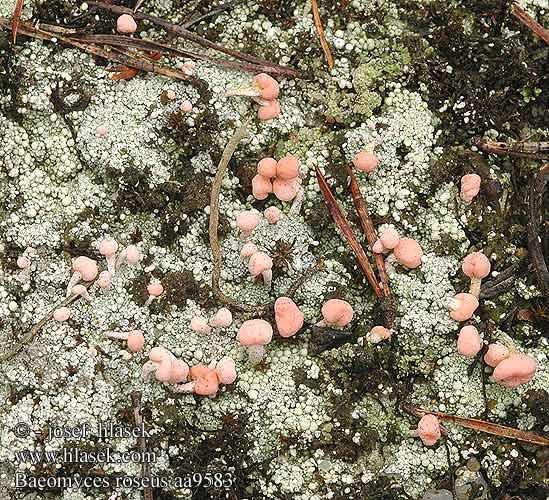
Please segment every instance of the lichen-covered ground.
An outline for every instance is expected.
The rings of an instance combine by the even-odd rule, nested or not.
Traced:
[[[133,426],[132,392],[141,391],[148,446],[156,453],[151,475],[194,480],[151,490],[155,499],[452,499],[542,499],[548,495],[548,449],[446,423],[448,437],[429,448],[410,432],[419,420],[402,410],[405,403],[466,417],[474,417],[541,434],[549,430],[548,306],[529,258],[526,232],[528,183],[542,163],[533,159],[487,155],[470,144],[474,135],[502,141],[548,141],[548,46],[511,15],[508,2],[496,0],[320,0],[320,13],[336,65],[328,72],[308,0],[247,0],[190,28],[214,42],[301,70],[305,78],[280,79],[282,116],[269,122],[253,121],[230,163],[221,191],[219,228],[223,261],[221,288],[237,303],[260,304],[279,297],[322,259],[293,297],[305,315],[305,328],[288,340],[275,335],[263,363],[253,368],[235,337],[239,326],[252,315],[236,312],[233,326],[204,335],[190,330],[190,319],[196,315],[211,317],[220,306],[211,290],[212,262],[208,229],[211,184],[223,150],[237,127],[257,110],[245,97],[225,97],[226,90],[248,83],[253,75],[198,61],[195,69],[200,86],[143,72],[128,80],[112,80],[108,62],[76,49],[19,35],[16,47],[8,30],[0,31],[0,487],[0,499],[131,500],[143,498],[143,488],[128,483],[18,489],[14,477],[83,478],[141,477],[140,463],[18,463],[17,452],[68,449],[125,451],[137,447],[134,438],[46,438],[49,427],[95,426],[100,420]],[[321,168],[352,222],[356,222],[344,167],[357,151],[374,144],[381,164],[373,174],[356,174],[377,229],[391,227],[420,242],[425,254],[421,267],[410,272],[388,257],[387,265],[397,311],[392,341],[371,345],[361,338],[382,319],[373,293],[327,211],[314,174],[315,165]],[[448,314],[446,300],[469,285],[460,268],[464,255],[482,249],[492,263],[492,277],[511,266],[513,277],[482,300],[474,320],[486,343],[500,338],[535,358],[539,366],[533,382],[512,390],[494,384],[484,363],[456,353],[457,324]],[[124,246],[136,244],[143,257],[139,265],[121,267],[109,289],[90,288],[91,301],[75,300],[69,322],[48,321],[15,356],[7,355],[36,323],[63,300],[73,257],[84,255],[99,259],[98,243],[109,236]],[[149,349],[160,344],[191,365],[230,356],[237,360],[238,379],[213,398],[173,393],[167,385],[140,379]],[[306,201],[297,217],[272,196],[258,203],[251,195],[251,181],[259,158],[289,154],[299,157]],[[272,291],[253,281],[238,255],[241,247],[235,218],[239,211],[279,206],[287,215],[275,226],[262,222],[250,239],[275,260]],[[117,16],[82,3],[26,0],[22,19],[97,33],[113,33]],[[346,299],[356,311],[345,342],[331,345],[311,329],[325,300],[334,297]],[[144,0],[139,10],[179,24],[219,5],[203,0]],[[146,349],[127,359],[123,343],[104,338],[105,330],[143,329]],[[480,195],[468,206],[459,199],[460,177],[475,172],[483,178]],[[549,26],[548,0],[523,0],[519,3],[540,23]],[[136,37],[161,40],[166,33],[141,21]],[[166,292],[147,307],[145,286],[157,279]],[[231,481],[206,487],[192,473],[226,475]],[[11,19],[15,0],[0,0],[0,17]],[[174,41],[178,47],[215,55],[184,41]],[[184,99],[194,103],[191,114],[177,111]],[[24,254],[32,265],[21,271],[15,261]],[[15,432],[18,422],[29,425],[27,435]],[[107,126],[107,136],[97,136],[97,126]]]

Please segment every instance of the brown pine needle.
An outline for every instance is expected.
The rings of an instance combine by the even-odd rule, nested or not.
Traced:
[[[513,8],[512,13],[517,19],[540,37],[544,41],[549,44],[549,30],[545,29],[542,25],[537,22],[525,11],[520,6],[513,2]]]
[[[517,429],[489,422],[482,420],[456,416],[447,414],[442,412],[432,411],[422,408],[409,405],[403,405],[403,409],[409,413],[418,417],[430,414],[435,416],[441,420],[454,423],[467,428],[506,438],[513,439],[543,446],[549,446],[549,439],[531,432]]]
[[[324,177],[318,166],[315,166],[316,174],[320,189],[332,217],[344,236],[351,248],[355,254],[364,273],[378,298],[383,298],[383,293],[377,281],[377,279],[366,254],[363,249],[349,223],[343,214]]]
[[[17,38],[17,34],[23,8],[24,0],[17,0],[15,6],[12,19],[12,31],[13,43],[16,44]]]
[[[371,249],[372,249],[377,239],[377,234],[366,203],[362,195],[354,174],[349,165],[345,165],[351,181],[351,192],[354,204],[357,211],[362,229],[366,236]],[[390,329],[393,325],[394,319],[394,306],[388,276],[386,272],[383,255],[373,252],[375,263],[382,283],[383,291],[386,301],[386,309],[385,326]]]
[[[320,42],[326,58],[328,67],[330,71],[334,68],[334,60],[329,46],[325,38],[324,31],[321,19],[317,0],[312,0],[312,4],[313,14],[315,25],[319,36]]]

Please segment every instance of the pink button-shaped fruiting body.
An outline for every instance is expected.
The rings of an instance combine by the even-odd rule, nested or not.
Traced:
[[[270,179],[276,176],[277,170],[277,161],[273,158],[267,157],[262,159],[258,162],[257,169],[257,173],[266,179]]]
[[[128,332],[123,332],[107,331],[103,334],[108,338],[122,340],[126,341],[129,351],[134,352],[139,352],[143,348],[145,340],[143,332],[140,330],[132,330]]]
[[[193,104],[189,100],[185,100],[181,103],[180,108],[182,112],[188,113],[192,112],[193,108]]]
[[[279,85],[277,81],[269,75],[264,73],[260,73],[253,78],[253,84],[258,90],[257,96],[263,99],[268,100],[273,100],[278,98],[279,94]]]
[[[120,254],[116,262],[117,269],[122,263],[126,262],[131,265],[135,265],[139,262],[140,256],[138,248],[134,245],[130,245],[124,249]]]
[[[248,238],[251,234],[253,230],[257,227],[260,222],[260,219],[257,213],[251,211],[247,211],[239,214],[236,219],[236,223],[241,231],[241,238],[244,239]]]
[[[71,316],[71,312],[69,308],[67,307],[61,307],[56,309],[55,309],[53,313],[53,318],[55,321],[62,322],[67,321]]]
[[[273,192],[277,198],[281,201],[288,202],[293,200],[297,196],[300,184],[298,179],[289,179],[275,178],[272,184],[273,188]]]
[[[459,293],[449,301],[448,306],[450,310],[450,316],[457,321],[465,321],[471,318],[479,304],[477,297],[469,293]]]
[[[198,395],[215,397],[219,389],[219,381],[218,376],[213,367],[200,364],[190,368],[189,375],[192,381],[188,383],[177,386],[174,389],[175,392],[193,392]]]
[[[17,266],[21,269],[27,269],[30,265],[30,261],[27,257],[23,256],[19,256],[16,261]]]
[[[383,326],[377,326],[373,327],[366,336],[366,340],[371,343],[378,343],[384,340],[389,340],[392,335],[390,330]]]
[[[480,295],[481,282],[486,276],[490,273],[491,265],[487,257],[481,252],[473,252],[465,257],[462,264],[462,270],[471,280],[470,288],[469,292],[477,297]]]
[[[237,335],[237,340],[243,345],[247,347],[248,355],[250,363],[255,365],[263,359],[265,352],[265,346],[272,341],[273,330],[270,324],[264,320],[260,319],[246,320],[241,326]]]
[[[220,308],[214,316],[210,319],[209,324],[211,327],[226,328],[232,324],[233,318],[232,314],[230,310],[226,308]]]
[[[124,34],[131,34],[135,33],[137,29],[137,25],[134,19],[131,15],[127,14],[123,14],[118,17],[116,25],[117,25],[117,32]]]
[[[96,135],[99,137],[104,137],[106,136],[108,132],[108,128],[104,125],[101,125],[96,128]]]
[[[502,361],[510,356],[510,352],[508,348],[501,344],[493,343],[495,344],[489,344],[488,349],[484,356],[484,360],[487,365],[494,368]]]
[[[470,203],[478,194],[480,190],[481,181],[481,177],[476,174],[466,174],[461,179],[461,185],[460,196],[462,200],[466,203]]]
[[[418,426],[416,430],[417,435],[422,441],[426,446],[431,446],[435,444],[441,436],[441,429],[440,424],[437,418],[433,415],[427,414],[422,417],[418,423]]]
[[[330,299],[323,304],[321,311],[323,320],[316,324],[319,326],[328,326],[342,328],[346,326],[353,319],[353,308],[347,301],[340,299]]]
[[[255,199],[259,200],[263,200],[267,198],[269,194],[273,191],[273,188],[271,180],[263,175],[258,174],[253,177],[252,182],[252,193]]]
[[[419,244],[414,240],[410,238],[401,238],[396,246],[393,250],[394,255],[400,264],[410,269],[418,268],[421,264],[421,260],[423,255],[423,251]]]
[[[276,177],[287,180],[294,179],[298,177],[300,172],[300,168],[299,161],[295,156],[291,155],[286,155],[278,161],[276,168]]]
[[[66,296],[68,297],[71,293],[72,287],[77,284],[80,280],[89,281],[93,281],[97,277],[99,270],[96,261],[85,256],[79,256],[73,260],[72,265],[73,273],[68,283]]]
[[[113,277],[115,273],[116,261],[116,254],[118,250],[118,243],[113,239],[105,239],[100,242],[99,248],[99,253],[106,258],[108,273],[109,271]]]
[[[110,272],[106,271],[102,271],[99,275],[98,280],[97,278],[97,283],[100,288],[105,289],[109,287],[111,283],[112,279],[112,276]]]
[[[508,388],[515,388],[521,385],[529,383],[533,379],[537,367],[536,362],[532,357],[525,354],[512,354],[511,356],[498,363],[493,372],[493,377],[496,383]]]
[[[267,288],[271,288],[272,276],[272,267],[273,265],[272,258],[263,252],[259,251],[251,255],[248,265],[248,268],[253,278],[257,278],[260,274],[263,278],[264,284]]]
[[[149,296],[147,300],[144,305],[147,306],[151,304],[153,300],[157,299],[164,291],[162,284],[158,283],[152,283],[147,286],[147,291],[149,295]]]
[[[377,239],[372,248],[372,251],[375,253],[379,254],[383,253],[385,249],[383,245],[379,239]]]
[[[221,384],[226,385],[232,384],[236,380],[237,376],[235,362],[232,358],[228,357],[223,357],[216,363],[215,367],[215,371],[219,381]]]
[[[400,241],[400,237],[396,231],[392,229],[386,229],[380,234],[379,239],[384,249],[388,250],[392,250],[397,247]]]
[[[205,334],[207,334],[211,332],[211,328],[208,324],[207,320],[205,318],[197,316],[193,316],[190,323],[190,327],[193,331]]]
[[[288,297],[279,297],[275,302],[274,307],[275,315],[275,319],[278,331],[281,336],[287,338],[296,334],[302,327],[304,323],[304,315],[302,312],[292,299]]]
[[[260,106],[257,113],[259,120],[264,121],[272,120],[280,115],[281,111],[280,105],[276,99],[270,101],[266,101],[262,104]]]
[[[462,327],[460,331],[458,336],[457,345],[457,349],[460,354],[466,357],[470,358],[474,358],[482,348],[482,342],[477,328],[471,325]]]
[[[377,168],[379,161],[377,157],[374,153],[365,150],[361,150],[355,155],[353,159],[353,163],[355,167],[364,172],[373,172]]]
[[[276,224],[281,218],[282,214],[281,210],[274,206],[270,206],[272,207],[267,208],[264,212],[265,217],[269,223],[270,224]]]
[[[79,284],[72,287],[71,291],[72,295],[76,295],[81,297],[88,301],[91,301],[92,299],[88,292],[87,288],[83,285]]]
[[[189,371],[189,367],[184,361],[176,359],[172,353],[163,347],[154,347],[149,353],[149,361],[142,367],[142,376],[145,381],[151,373],[155,373],[155,378],[162,382],[173,384],[184,382],[187,378]]]
[[[257,247],[254,243],[250,242],[246,242],[243,246],[240,253],[240,259],[244,261],[259,251]]]

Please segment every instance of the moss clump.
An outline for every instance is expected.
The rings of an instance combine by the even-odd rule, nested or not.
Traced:
[[[181,272],[172,272],[168,273],[163,277],[162,282],[164,289],[164,301],[168,304],[184,307],[188,298],[192,298],[202,305],[208,303],[210,292],[210,288],[205,285],[201,285],[196,281],[192,272],[185,270]]]

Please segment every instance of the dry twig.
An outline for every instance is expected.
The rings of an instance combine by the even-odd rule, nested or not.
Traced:
[[[529,218],[527,225],[528,243],[529,253],[532,261],[539,286],[542,293],[545,297],[549,296],[549,272],[545,260],[540,237],[540,214],[543,203],[544,194],[547,183],[549,180],[549,164],[545,164],[530,181],[529,192],[528,214]]]
[[[402,406],[404,410],[413,415],[420,417],[429,414],[433,415],[441,420],[453,423],[471,429],[506,438],[513,439],[543,446],[549,446],[549,439],[531,432],[521,430],[489,422],[482,420],[465,417],[460,417],[448,414],[442,412],[432,411],[426,409],[406,404]]]
[[[356,236],[330,189],[324,176],[318,167],[319,166],[315,166],[316,174],[320,189],[332,217],[344,236],[351,248],[355,254],[364,273],[378,298],[382,298],[383,294],[367,256],[359,242]]]
[[[334,60],[331,51],[327,42],[325,38],[324,31],[320,15],[318,4],[318,0],[312,0],[312,6],[314,22],[319,36],[321,46],[325,55],[329,71],[333,70],[334,64]]]
[[[142,393],[139,391],[133,391],[131,395],[134,417],[135,423],[137,427],[143,426],[142,407],[141,408]],[[153,500],[153,494],[151,486],[143,486],[143,494],[144,500]],[[150,464],[145,460],[143,460],[142,467],[142,477],[150,477]],[[141,435],[138,439],[139,448],[142,452],[146,452],[147,446],[145,436]]]
[[[546,29],[537,22],[523,9],[517,4],[513,2],[512,9],[512,13],[517,19],[540,37],[544,41],[549,44],[549,30]]]
[[[23,8],[24,0],[17,0],[14,9],[12,20],[12,33],[13,43],[16,44],[17,40],[17,34]]]

